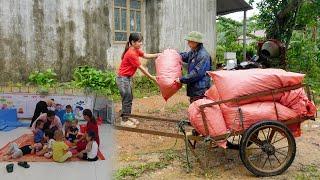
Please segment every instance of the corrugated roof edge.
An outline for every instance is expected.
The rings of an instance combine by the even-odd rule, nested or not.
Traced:
[[[246,1],[242,0],[217,0],[217,15],[224,15],[236,12],[249,10],[252,9],[253,9]]]

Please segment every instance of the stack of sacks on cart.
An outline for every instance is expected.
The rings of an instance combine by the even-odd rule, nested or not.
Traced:
[[[253,124],[262,120],[274,120],[285,121],[291,119],[302,117],[311,117],[315,116],[316,110],[314,103],[309,100],[303,88],[292,90],[273,95],[254,97],[249,99],[241,100],[237,102],[228,102],[223,104],[210,106],[204,109],[205,120],[207,121],[209,136],[217,136],[225,134],[231,131],[237,131],[248,128]],[[303,84],[304,74],[289,72],[279,69],[248,69],[250,70],[222,71],[208,72],[213,81],[213,85],[205,94],[207,98],[199,100],[191,104],[188,111],[190,121],[194,128],[200,133],[204,135],[208,135],[205,130],[200,109],[201,105],[210,103],[222,100],[226,100],[242,96],[260,92]],[[300,123],[287,126],[296,137],[301,135]],[[239,107],[241,109],[243,118],[242,123],[240,119]],[[220,146],[225,147],[225,143],[221,143]]]

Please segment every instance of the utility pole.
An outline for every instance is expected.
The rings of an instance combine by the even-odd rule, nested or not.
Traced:
[[[243,24],[243,61],[247,60],[246,59],[246,31],[247,27],[245,26],[247,26],[246,21],[246,10],[244,11]]]

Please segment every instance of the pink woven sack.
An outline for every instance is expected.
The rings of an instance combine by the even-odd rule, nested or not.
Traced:
[[[207,122],[208,127],[209,135],[213,137],[225,134],[227,133],[227,130],[223,116],[219,106],[217,105],[213,105],[215,106],[208,107],[204,109],[205,119]],[[205,130],[205,128],[202,117],[202,114],[199,107],[204,104],[208,104],[214,102],[214,101],[207,99],[201,99],[194,102],[189,106],[188,111],[189,121],[190,119],[191,124],[200,134],[204,135],[208,135]],[[218,145],[224,148],[226,148],[226,142],[222,142],[218,144]]]
[[[175,50],[171,49],[167,49],[157,58],[155,62],[156,66],[157,82],[159,86],[161,93],[163,97],[166,101],[179,90],[182,86],[181,84],[175,83],[176,79],[182,76],[182,60],[180,55]]]
[[[251,69],[247,70],[227,71],[222,71],[208,72],[212,78],[220,96],[224,100],[235,98],[241,96],[255,93],[268,90],[301,84],[304,78],[304,74],[289,72],[279,69]],[[283,93],[273,96],[257,97],[239,102],[239,104],[246,104],[254,102],[263,101],[279,101]],[[236,105],[230,103],[227,105]]]
[[[273,102],[258,102],[254,103],[243,105],[238,108],[239,107],[231,107],[221,103],[220,107],[224,117],[226,125],[227,128],[230,129],[238,131],[242,129],[242,125],[241,124],[239,110],[237,109],[241,108],[242,113],[243,117],[243,123],[244,129],[248,128],[253,124],[260,121],[265,120],[277,120],[277,114],[276,116],[275,106]],[[289,119],[295,118],[299,115],[292,110],[276,102],[276,105],[280,121],[288,120]]]

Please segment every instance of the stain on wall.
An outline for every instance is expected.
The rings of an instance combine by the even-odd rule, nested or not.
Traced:
[[[7,77],[8,78],[7,76],[6,78],[5,65],[5,56],[4,41],[2,30],[1,25],[0,28],[0,85],[2,81],[3,83]]]
[[[146,51],[149,53],[155,53],[160,52],[159,46],[160,44],[160,28],[161,30],[160,17],[159,19],[161,4],[162,0],[155,0],[149,1],[151,0],[147,1],[146,2],[146,12],[146,42],[147,46]],[[155,62],[153,61],[148,61],[147,65],[148,69],[151,73],[155,73]]]
[[[35,53],[35,58],[32,64],[33,64],[33,66],[36,70],[40,70],[43,69],[44,66],[43,61],[45,57],[44,56],[44,49],[43,45],[44,35],[44,19],[43,0],[34,0],[33,3],[32,15],[33,19],[34,35],[34,48],[37,50],[33,53]]]
[[[93,10],[90,8],[84,8],[83,13],[85,25],[84,37],[86,41],[85,50],[86,48],[86,55],[88,56],[85,58],[95,62],[97,66],[97,67],[102,68],[106,67],[107,65],[104,59],[106,59],[106,50],[111,46],[110,37],[111,28],[108,20],[109,16],[109,11],[107,2],[102,4],[97,8]],[[90,6],[86,2],[85,6]]]

